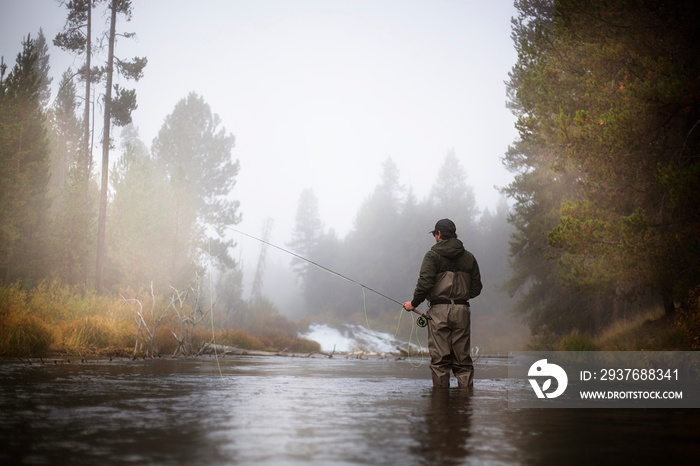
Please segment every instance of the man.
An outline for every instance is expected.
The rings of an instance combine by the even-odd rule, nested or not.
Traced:
[[[437,388],[449,388],[450,370],[455,374],[460,387],[473,387],[473,366],[470,354],[470,309],[468,300],[480,294],[482,286],[478,264],[473,255],[464,248],[463,244],[457,237],[455,224],[450,219],[442,219],[437,222],[434,230],[430,232],[435,237],[436,243],[424,256],[413,298],[402,305],[406,311],[412,311],[425,300],[429,300],[429,308],[426,314],[428,318],[429,347],[433,385]]]

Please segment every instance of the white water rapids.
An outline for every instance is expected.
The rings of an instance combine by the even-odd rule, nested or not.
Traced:
[[[408,349],[409,342],[400,340],[388,333],[372,330],[360,325],[344,324],[337,328],[322,324],[312,324],[307,332],[299,336],[318,342],[321,347],[322,351],[351,352],[384,353],[397,352],[397,346],[403,349]],[[410,342],[412,351],[427,351],[427,348],[421,346],[415,339]],[[424,344],[427,342],[419,342]]]

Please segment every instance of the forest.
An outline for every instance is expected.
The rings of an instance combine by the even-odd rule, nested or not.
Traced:
[[[524,293],[515,310],[528,317],[530,329],[544,340],[576,330],[586,335],[598,332],[616,320],[658,303],[666,317],[676,323],[697,348],[700,332],[698,312],[700,233],[699,212],[700,150],[700,56],[697,52],[700,27],[696,19],[700,5],[691,1],[522,1],[515,2],[520,15],[513,20],[513,36],[518,57],[507,84],[509,106],[517,117],[518,138],[505,154],[504,163],[516,174],[515,181],[504,190],[515,202],[509,221],[516,230],[511,241],[512,276],[507,289]]]
[[[400,167],[390,158],[380,161],[380,183],[365,196],[351,231],[343,237],[324,226],[312,186],[299,196],[294,232],[284,248],[398,299],[410,299],[423,255],[431,245],[428,232],[439,218],[451,218],[467,248],[476,255],[486,287],[472,305],[473,343],[492,353],[520,349],[697,349],[700,345],[700,200],[697,188],[700,177],[700,66],[696,2],[631,1],[519,0],[511,34],[518,57],[504,89],[509,107],[516,116],[518,136],[501,160],[514,175],[514,182],[500,188],[503,198],[493,211],[478,207],[469,179],[483,174],[470,172],[453,149],[446,153],[428,196],[420,200],[410,187],[399,184]],[[396,304],[291,256],[305,313],[294,323],[260,291],[258,276],[250,299],[243,299],[243,271],[236,258],[233,229],[241,220],[241,207],[235,195],[241,165],[234,154],[235,139],[205,99],[195,92],[183,97],[166,117],[150,148],[141,139],[129,116],[138,104],[135,91],[113,84],[114,73],[134,82],[148,71],[147,58],[121,59],[114,45],[119,25],[131,16],[131,1],[109,1],[110,27],[93,38],[92,0],[67,2],[67,28],[54,38],[27,34],[11,69],[2,59],[0,92],[0,356],[43,355],[52,349],[66,352],[121,351],[148,356],[164,353],[194,355],[210,340],[253,349],[312,351],[318,348],[297,336],[311,322],[370,324],[385,331],[397,327]],[[82,67],[65,71],[52,99],[48,40],[79,58]],[[105,47],[103,63],[91,55],[96,47]],[[95,140],[101,145],[101,165],[94,160]],[[100,105],[89,105],[98,93],[103,96]],[[404,319],[402,332],[410,332],[410,319]]]

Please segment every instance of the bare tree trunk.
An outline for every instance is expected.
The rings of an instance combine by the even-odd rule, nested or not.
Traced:
[[[159,355],[156,339],[157,328],[168,313],[169,309],[175,305],[175,296],[171,297],[171,302],[160,312],[159,317],[155,315],[156,300],[153,287],[153,282],[151,282],[151,299],[152,303],[150,311],[150,316],[152,324],[152,329],[150,328],[143,315],[143,306],[140,300],[134,298],[128,299],[120,294],[123,300],[131,310],[137,327],[136,332],[136,339],[134,349],[133,356],[135,359],[140,341],[144,347],[144,357],[155,357]],[[138,305],[138,310],[131,305],[132,301]]]
[[[105,247],[107,198],[109,165],[110,136],[111,116],[111,100],[113,73],[114,51],[116,28],[117,4],[117,0],[112,0],[107,67],[107,77],[104,107],[104,129],[103,138],[102,173],[98,228],[97,248],[96,279],[96,286],[98,294],[102,292],[103,282]]]
[[[84,172],[83,201],[84,209],[84,213],[82,234],[86,241],[83,242],[81,254],[82,256],[82,264],[83,286],[85,291],[87,288],[87,280],[88,260],[87,241],[89,222],[90,203],[89,200],[89,192],[91,165],[90,138],[90,99],[92,79],[91,76],[91,51],[92,47],[91,36],[91,25],[92,0],[87,0],[87,17],[85,74],[85,92],[83,132],[82,165]]]

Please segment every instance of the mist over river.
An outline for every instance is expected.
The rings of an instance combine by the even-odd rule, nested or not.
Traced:
[[[0,464],[99,464],[228,465],[249,464],[378,465],[661,464],[694,464],[700,456],[700,412],[696,410],[645,409],[507,409],[507,359],[478,358],[474,393],[455,388],[438,391],[432,390],[427,360],[358,359],[337,355],[331,358],[273,357],[239,356],[143,360],[27,362],[5,360],[0,365]]]

